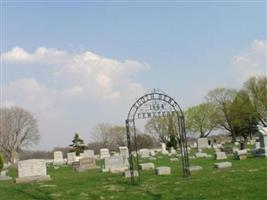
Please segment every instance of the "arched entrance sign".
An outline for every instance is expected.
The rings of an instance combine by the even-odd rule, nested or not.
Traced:
[[[136,101],[131,107],[126,120],[126,124],[127,142],[129,153],[129,161],[131,177],[131,183],[134,184],[138,181],[140,181],[140,172],[138,167],[139,163],[137,152],[136,129],[135,124],[135,120],[139,119],[143,119],[157,117],[167,117],[171,113],[175,114],[176,122],[177,138],[179,138],[179,143],[182,161],[183,175],[186,176],[190,176],[189,165],[189,161],[187,147],[187,143],[186,132],[185,128],[184,115],[182,110],[177,102],[171,97],[159,90],[154,89],[153,91],[144,95],[138,99]],[[135,171],[138,171],[139,175],[137,180],[135,176]],[[136,152],[136,156],[134,156],[134,151]]]

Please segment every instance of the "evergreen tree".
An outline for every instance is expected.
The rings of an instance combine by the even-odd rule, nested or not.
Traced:
[[[71,148],[71,152],[75,152],[77,156],[79,156],[81,152],[82,153],[84,151],[86,146],[85,146],[84,142],[80,137],[78,133],[75,133],[74,137],[72,141],[72,144],[68,146],[72,147]]]

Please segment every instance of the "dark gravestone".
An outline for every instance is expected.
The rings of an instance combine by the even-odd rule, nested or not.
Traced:
[[[96,166],[96,162],[94,158],[82,158],[78,161],[80,162],[74,162],[73,165],[76,170],[76,171],[81,172],[85,171],[86,170],[92,169],[96,169],[100,167]]]

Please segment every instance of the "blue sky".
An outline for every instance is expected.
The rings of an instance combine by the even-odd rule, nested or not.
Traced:
[[[7,105],[20,104],[38,115],[42,139],[39,147],[44,149],[59,145],[66,145],[73,135],[73,131],[78,131],[88,140],[88,135],[93,126],[99,122],[108,122],[122,124],[128,108],[139,94],[151,88],[159,88],[175,97],[184,109],[188,107],[204,101],[204,97],[209,90],[216,87],[241,87],[243,81],[250,75],[263,75],[266,67],[266,2],[262,1],[254,2],[233,2],[201,3],[196,1],[184,2],[120,2],[68,2],[41,2],[37,3],[16,1],[12,2],[3,2],[2,25],[3,73],[4,101]],[[90,72],[88,80],[71,75],[74,56],[82,55],[85,51],[98,55],[102,62],[87,63],[87,67],[79,68],[82,75],[93,65],[97,67],[96,71]],[[72,122],[73,126],[58,128],[56,143],[46,144],[55,131],[49,127],[52,120],[51,115],[56,116],[60,123]],[[75,100],[62,95],[71,90],[87,92],[87,96],[80,99],[76,96]],[[27,60],[15,57],[18,50],[10,51],[15,47],[19,47],[20,51],[27,52]],[[118,61],[113,67],[119,71],[120,77],[111,72],[109,63],[106,59]],[[40,58],[39,54],[34,54],[39,47],[44,47],[49,56]],[[92,91],[88,85],[92,85],[101,92],[95,96],[90,94]],[[30,100],[26,98],[27,92],[34,95],[34,90],[39,93]],[[59,57],[52,49],[60,51],[64,56]],[[130,87],[135,88],[130,99],[129,91]],[[42,116],[39,112],[46,112],[49,107],[49,114]],[[56,61],[47,62],[52,54]],[[83,109],[88,104],[93,105],[94,108]],[[67,134],[66,140],[60,141],[63,134]],[[45,100],[46,95],[56,97]],[[127,63],[126,60],[131,60],[138,63]],[[25,84],[26,89],[17,87]],[[43,109],[39,111],[40,105],[44,105]],[[10,52],[8,60],[5,56]],[[84,61],[79,60],[79,65]],[[101,101],[95,99],[103,98]],[[71,60],[66,64],[67,59]]]

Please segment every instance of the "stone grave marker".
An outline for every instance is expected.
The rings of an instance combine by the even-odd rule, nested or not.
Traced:
[[[150,154],[150,153],[149,149],[140,149],[139,152],[141,158],[149,158]]]
[[[259,134],[259,148],[254,150],[254,155],[260,157],[266,157],[267,159],[267,127],[258,126]]]
[[[160,144],[162,145],[161,152],[161,153],[165,155],[169,153],[166,148],[166,144],[164,143]]]
[[[219,163],[214,163],[214,167],[220,169],[232,167],[232,163],[230,162],[221,162]]]
[[[129,154],[128,147],[124,146],[120,146],[119,149],[120,154],[118,155],[128,158],[129,156]]]
[[[55,151],[54,154],[54,158],[53,165],[64,165],[65,163],[64,159],[63,158],[63,153],[60,151]]]
[[[105,148],[101,148],[103,149],[100,149],[100,159],[102,159],[110,157],[109,149]]]
[[[139,164],[140,169],[144,171],[147,170],[154,170],[155,168],[155,167],[154,163],[141,163],[143,164]]]
[[[163,167],[158,167],[155,169],[156,175],[170,175],[171,173],[171,168],[166,166],[161,166]]]
[[[51,179],[51,178],[47,173],[46,165],[45,160],[41,159],[30,159],[28,160],[19,161],[18,164],[18,178],[16,178],[16,183],[20,183],[36,181],[47,181]]]
[[[205,148],[209,148],[208,141],[208,139],[206,138],[198,138],[197,140],[197,144],[199,149]]]
[[[82,158],[78,161],[80,162],[75,162],[73,166],[74,166],[74,167],[77,172],[81,172],[92,169],[97,169],[100,167],[96,166],[96,162],[95,158],[91,158],[85,157],[83,158]]]
[[[240,160],[248,159],[247,158],[247,152],[248,154],[247,149],[242,149],[244,150],[238,150],[234,152],[234,155],[235,159]]]
[[[203,167],[199,166],[195,165],[197,166],[190,166],[189,169],[190,172],[199,171],[203,169]]]
[[[128,161],[126,157],[120,156],[112,156],[108,158],[105,158],[104,163],[104,165],[102,171],[104,172],[108,172],[108,171],[112,173],[123,172],[127,169],[128,169]]]
[[[76,153],[74,152],[71,152],[67,153],[67,164],[70,165],[74,162],[76,161]]]
[[[218,160],[222,160],[227,159],[227,157],[225,153],[226,152],[222,152],[219,151],[215,152],[215,159]]]
[[[207,153],[196,152],[195,154],[196,158],[207,158],[208,157]]]
[[[2,170],[0,174],[0,181],[12,180],[12,177],[7,176],[7,174],[8,170]]]
[[[123,174],[125,178],[131,178],[131,174],[130,170],[126,170]],[[133,173],[134,177],[138,177],[139,175],[138,171],[136,170],[134,170]]]

